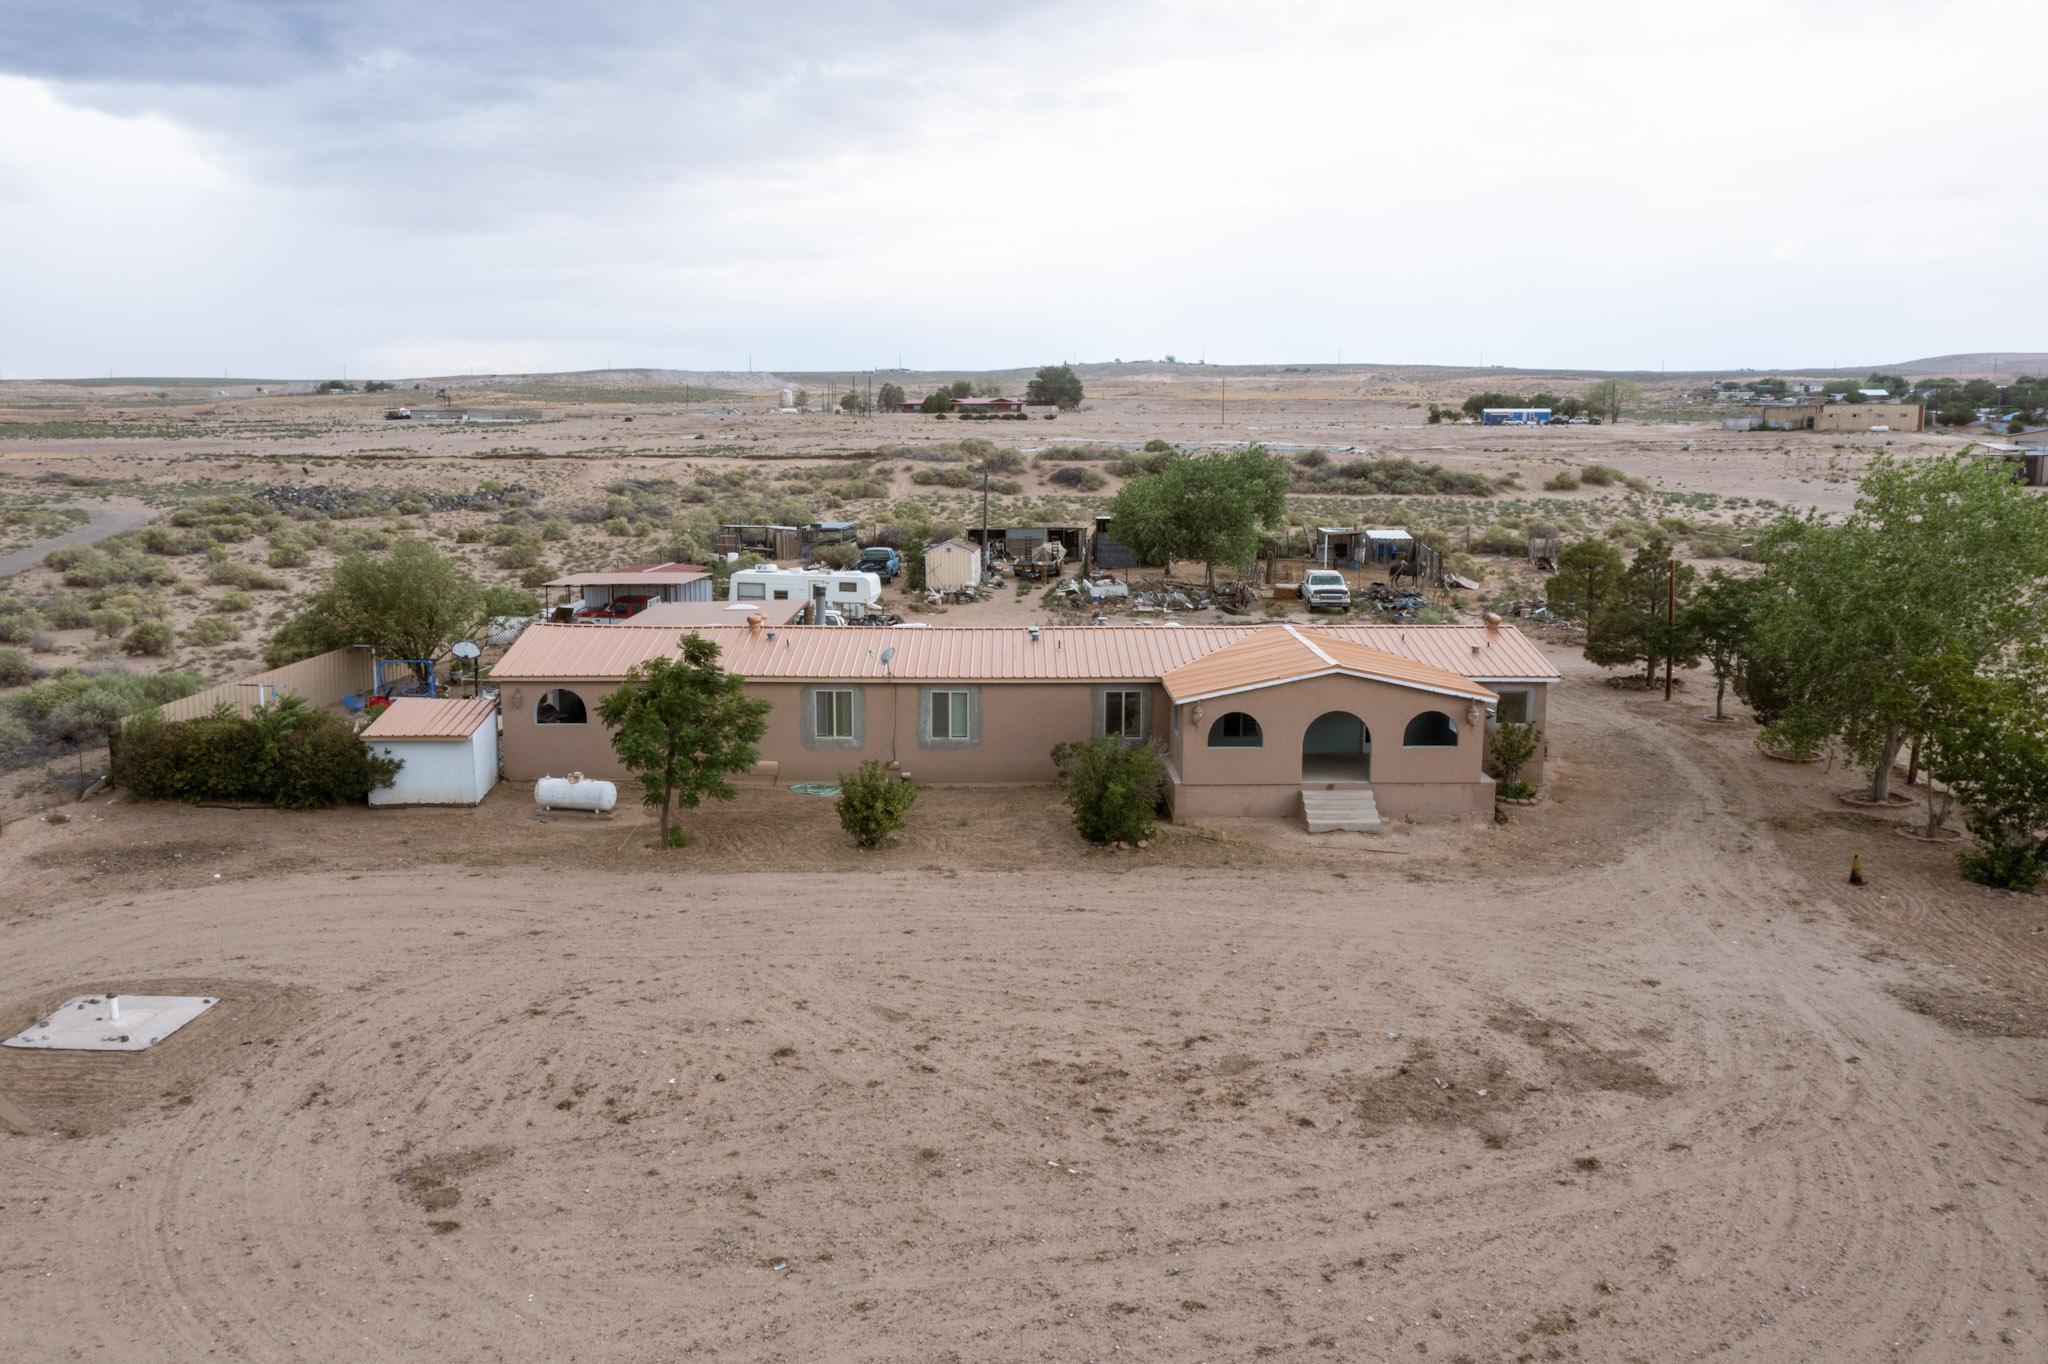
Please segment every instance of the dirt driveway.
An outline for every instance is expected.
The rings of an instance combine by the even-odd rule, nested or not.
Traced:
[[[59,535],[29,546],[0,555],[0,579],[4,579],[41,563],[44,556],[52,550],[69,546],[91,544],[146,524],[156,513],[146,505],[131,499],[108,499],[88,504],[89,518],[87,522]]]
[[[644,826],[537,823],[519,806],[445,820],[98,807],[72,825],[14,824],[0,838],[0,1028],[79,990],[185,986],[226,1001],[185,1035],[139,1058],[0,1054],[0,1110],[27,1133],[0,1137],[0,1222],[8,1227],[10,1354],[168,1359],[416,1358],[842,1360],[2020,1360],[2048,1352],[2043,1162],[2048,1110],[2048,901],[1964,889],[1942,859],[1832,799],[1843,775],[1770,764],[1686,707],[1612,693],[1577,671],[1558,697],[1554,799],[1507,826],[1459,825],[1312,841],[1273,825],[1189,831],[1148,861],[1080,853],[1051,812],[929,800],[913,842],[864,863],[797,835],[790,871],[716,819],[680,859],[642,849]],[[776,808],[800,836],[828,828],[824,802]],[[1852,849],[1873,875],[1864,891],[1840,883]]]

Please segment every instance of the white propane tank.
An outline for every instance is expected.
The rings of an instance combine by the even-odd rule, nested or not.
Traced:
[[[563,779],[545,775],[536,783],[535,792],[536,803],[542,811],[557,809],[587,810],[596,813],[610,813],[616,805],[617,789],[613,782],[586,778],[579,772],[573,772]]]

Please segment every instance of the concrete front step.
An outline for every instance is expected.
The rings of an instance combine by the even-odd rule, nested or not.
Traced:
[[[1338,790],[1304,788],[1301,793],[1303,814],[1309,832],[1313,834],[1341,830],[1378,832],[1382,827],[1373,792],[1364,786]]]

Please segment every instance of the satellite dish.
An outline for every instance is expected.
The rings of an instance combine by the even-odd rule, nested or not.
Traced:
[[[886,667],[890,664],[896,651],[892,645],[881,653],[879,661]]]
[[[465,659],[474,659],[479,657],[481,652],[480,646],[474,642],[465,640],[455,643],[451,650],[454,656]]]

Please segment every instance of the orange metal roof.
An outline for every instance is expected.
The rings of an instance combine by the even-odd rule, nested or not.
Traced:
[[[361,737],[366,740],[450,740],[467,738],[494,715],[497,705],[493,698],[466,699],[409,697],[394,699],[385,711],[364,730]]]
[[[1295,680],[1335,674],[1354,675],[1486,701],[1496,700],[1495,694],[1460,674],[1326,634],[1319,638],[1290,626],[1255,630],[1236,642],[1164,674],[1161,680],[1170,698],[1177,703],[1259,688]]]
[[[762,679],[896,678],[905,680],[1072,681],[1153,680],[1242,641],[1264,639],[1313,657],[1302,641],[1313,641],[1333,656],[1345,650],[1344,670],[1367,671],[1365,655],[1383,659],[1374,666],[1391,677],[1387,656],[1454,676],[1462,687],[1471,681],[1550,680],[1559,676],[1542,653],[1509,625],[1490,635],[1484,626],[1375,625],[1301,629],[1295,637],[1278,625],[1158,627],[1120,626],[1042,627],[1036,641],[1026,626],[896,629],[880,627],[772,626],[755,637],[742,625],[698,626],[690,631],[721,645],[723,666],[744,676]],[[528,627],[491,672],[497,681],[618,678],[645,659],[678,654],[682,628],[643,623],[636,619],[612,624],[536,624]],[[895,650],[886,669],[879,655]]]

